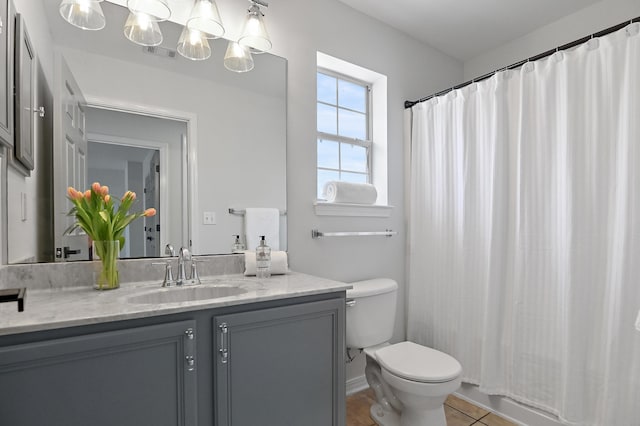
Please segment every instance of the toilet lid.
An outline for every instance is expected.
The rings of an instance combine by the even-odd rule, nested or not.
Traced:
[[[449,381],[454,379],[460,375],[462,371],[462,367],[456,359],[440,351],[410,342],[402,342],[397,344],[391,345],[380,349],[375,353],[378,363],[392,374],[408,380],[423,382],[438,383]]]

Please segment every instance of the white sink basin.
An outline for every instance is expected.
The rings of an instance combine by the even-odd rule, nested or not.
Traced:
[[[128,299],[129,303],[144,304],[158,304],[173,303],[190,302],[221,298],[239,295],[249,291],[238,286],[222,285],[214,286],[202,286],[171,288],[163,288],[153,292],[133,296]]]

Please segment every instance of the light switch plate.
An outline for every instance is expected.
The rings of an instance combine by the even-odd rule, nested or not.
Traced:
[[[204,212],[203,215],[203,224],[206,225],[215,225],[216,223],[216,216],[215,212]]]
[[[640,331],[640,312],[639,310],[638,315],[636,321],[635,326],[638,331]]]
[[[21,208],[21,219],[23,222],[27,221],[27,194],[23,192],[21,192],[20,197],[21,195],[21,200],[20,204]]]

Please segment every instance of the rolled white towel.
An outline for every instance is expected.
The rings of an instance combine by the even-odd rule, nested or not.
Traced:
[[[377,192],[376,187],[370,184],[354,183],[339,181],[330,181],[325,184],[323,191],[326,201],[332,203],[370,204],[374,204],[377,199]]]
[[[271,251],[271,262],[270,271],[272,275],[286,274],[289,272],[288,265],[288,259],[286,251]],[[256,255],[255,251],[245,251],[245,269],[244,276],[256,276]]]

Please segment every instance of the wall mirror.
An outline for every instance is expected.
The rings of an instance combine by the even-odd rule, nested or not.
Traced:
[[[51,95],[47,125],[36,136],[35,167],[30,177],[8,174],[7,255],[9,263],[54,261],[57,252],[68,260],[85,260],[86,235],[76,235],[79,247],[72,241],[60,239],[70,219],[66,215],[68,206],[51,200],[64,199],[67,182],[75,182],[76,186],[87,188],[94,179],[111,185],[113,193],[128,189],[134,190],[149,203],[159,203],[156,223],[130,227],[127,247],[122,257],[158,256],[164,254],[164,245],[170,243],[177,248],[190,243],[194,254],[230,254],[235,234],[243,234],[243,216],[229,213],[229,209],[241,210],[251,207],[274,207],[286,212],[286,60],[268,53],[254,56],[255,68],[247,73],[232,73],[222,66],[227,40],[211,40],[212,57],[204,61],[190,61],[177,54],[175,48],[183,26],[167,21],[159,24],[165,39],[160,47],[149,49],[133,44],[123,36],[123,26],[128,14],[127,8],[106,1],[101,3],[107,22],[101,31],[82,31],[68,24],[59,16],[57,0],[15,0],[19,12],[21,5],[45,16],[33,25],[47,22],[54,50],[53,69],[38,70],[48,78],[37,77],[39,98],[46,98],[47,85]],[[59,130],[65,118],[77,124],[76,132],[88,142],[74,154],[67,145],[48,146],[49,135],[60,142]],[[77,172],[72,176],[68,165],[86,162],[86,175]],[[286,216],[281,216],[281,249],[286,249]],[[66,80],[65,69],[78,86]],[[67,168],[60,170],[60,156]],[[35,55],[40,54],[38,45],[34,42]],[[30,27],[29,14],[25,14],[26,25]],[[26,200],[18,206],[15,199]],[[159,175],[149,173],[157,168]],[[65,246],[67,253],[59,253]]]

